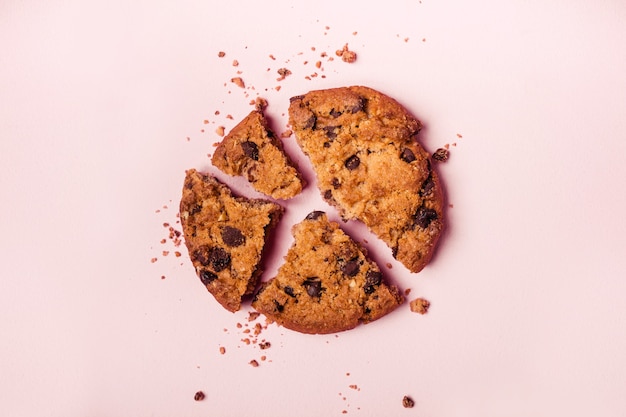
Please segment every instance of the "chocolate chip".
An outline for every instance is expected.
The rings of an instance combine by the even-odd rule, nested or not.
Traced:
[[[332,191],[330,190],[326,190],[323,194],[323,198],[328,201],[332,200],[333,196],[332,195]]]
[[[230,247],[234,247],[241,246],[245,241],[245,237],[242,232],[238,229],[230,226],[225,226],[222,230],[222,239],[226,245]]]
[[[339,179],[335,177],[333,177],[331,181],[331,183],[334,189],[337,189],[341,187],[341,183]]]
[[[364,286],[364,291],[366,294],[370,294],[375,291],[375,287],[379,285],[382,281],[382,274],[377,271],[367,271],[366,278]]]
[[[331,108],[330,114],[329,112],[330,116],[331,116],[335,118],[339,117],[342,113],[341,111],[337,111],[333,108],[332,110]]]
[[[285,293],[291,297],[296,297],[296,295],[293,288],[290,286],[285,286],[283,290],[284,290]]]
[[[317,298],[321,296],[322,289],[321,282],[318,277],[311,277],[306,279],[301,285],[306,289],[307,293],[310,297]]]
[[[313,211],[307,215],[305,219],[308,220],[316,220],[326,213],[322,211]]]
[[[327,137],[332,140],[333,138],[334,140],[337,136],[337,134],[335,131],[337,128],[337,126],[325,126],[323,129]]]
[[[284,311],[284,305],[280,304],[277,300],[274,300],[275,308],[279,313]]]
[[[207,285],[213,281],[218,278],[218,276],[210,271],[204,269],[200,271],[199,276],[199,277],[201,281],[204,285]]]
[[[400,156],[400,158],[404,161],[408,163],[412,162],[416,160],[416,158],[412,150],[408,148],[405,148],[402,152]]]
[[[210,246],[204,245],[199,247],[190,254],[190,259],[191,257],[192,262],[197,262],[202,265],[204,266],[208,266],[209,264],[209,259],[208,254],[210,250]]]
[[[259,159],[259,154],[258,145],[255,143],[251,141],[246,141],[241,143],[241,146],[243,151],[246,156],[256,161],[260,160]]]
[[[360,264],[358,258],[356,258],[346,262],[341,266],[341,270],[345,275],[350,277],[354,276],[359,272],[360,268]]]
[[[423,183],[419,193],[420,196],[425,196],[429,194],[432,190],[434,186],[434,183],[432,179],[432,176],[429,176],[424,183]]]
[[[353,170],[357,169],[360,164],[360,160],[358,156],[356,155],[352,155],[344,162],[344,166],[349,170]]]
[[[358,104],[355,105],[350,108],[349,111],[353,114],[357,113],[364,110],[365,106],[365,100],[364,98],[360,98]]]
[[[314,129],[317,119],[315,115],[311,115],[311,116],[305,123],[303,127],[303,129]]]
[[[211,249],[208,254],[208,261],[210,265],[215,272],[219,272],[223,270],[230,265],[231,259],[230,254],[222,248],[217,247]]]
[[[424,228],[428,227],[430,223],[438,218],[437,212],[433,209],[431,209],[421,206],[416,212],[414,216],[415,222],[419,227]]]

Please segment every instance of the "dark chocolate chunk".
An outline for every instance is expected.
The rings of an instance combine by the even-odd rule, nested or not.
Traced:
[[[284,290],[285,293],[291,297],[296,297],[296,295],[293,288],[290,286],[285,286],[283,290]]]
[[[332,195],[332,191],[330,190],[326,190],[323,194],[323,198],[328,201],[332,200],[333,196]]]
[[[357,113],[364,110],[365,106],[365,98],[360,98],[358,103],[350,108],[349,111],[353,114]]]
[[[245,241],[245,237],[242,232],[238,229],[230,226],[225,226],[222,230],[222,239],[226,245],[230,247],[234,247],[241,246]]]
[[[421,206],[416,212],[414,216],[415,222],[419,227],[424,228],[428,227],[430,223],[438,218],[437,212],[433,209],[431,209]]]
[[[338,111],[333,108],[332,110],[331,108],[330,114],[329,112],[330,116],[331,116],[335,118],[339,117],[342,113],[341,111]]]
[[[218,276],[210,271],[202,269],[199,273],[199,277],[201,281],[204,285],[207,285],[213,281],[218,278]]]
[[[432,176],[429,176],[424,183],[423,183],[419,193],[420,196],[425,196],[429,194],[432,190],[434,186],[434,183],[432,179]]]
[[[321,282],[318,277],[311,277],[306,279],[301,285],[306,289],[307,293],[310,297],[316,298],[321,296],[322,289]]]
[[[278,312],[283,312],[284,309],[284,305],[280,304],[277,300],[274,300],[275,308]]]
[[[342,272],[347,276],[351,277],[356,275],[359,272],[360,268],[360,263],[358,258],[355,258],[344,263],[341,267]]]
[[[337,126],[325,126],[323,129],[329,139],[334,139],[337,137],[337,133],[335,131],[337,128]]]
[[[402,152],[400,158],[404,161],[408,163],[412,162],[416,160],[416,158],[412,150],[408,148],[405,148]]]
[[[331,183],[334,189],[337,189],[341,187],[341,183],[338,178],[334,177],[333,177],[331,181]]]
[[[208,260],[210,265],[215,272],[219,272],[223,270],[229,266],[231,261],[230,254],[222,248],[217,247],[215,248],[211,248],[208,253]]]
[[[241,146],[243,151],[246,156],[256,161],[260,160],[259,159],[259,154],[258,145],[255,143],[251,141],[246,141],[241,143]]]
[[[315,115],[311,115],[311,116],[305,123],[303,127],[303,129],[314,129],[317,119]]]
[[[377,271],[367,271],[366,278],[364,286],[364,291],[366,294],[370,294],[375,291],[375,287],[379,285],[382,281],[382,274]]]
[[[316,220],[320,217],[326,213],[322,211],[313,211],[307,215],[305,219],[308,220]]]
[[[353,170],[357,169],[360,164],[360,160],[358,156],[356,155],[352,155],[344,162],[344,166],[349,170]]]

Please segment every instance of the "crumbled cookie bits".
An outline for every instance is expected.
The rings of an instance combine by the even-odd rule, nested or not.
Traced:
[[[415,404],[414,400],[410,397],[405,395],[402,400],[402,404],[404,408],[413,408]]]
[[[200,401],[204,400],[205,396],[206,395],[202,392],[204,391],[197,391],[194,396],[194,400],[196,401]]]
[[[448,149],[444,148],[438,148],[432,156],[433,159],[439,162],[444,162],[448,160],[449,156],[450,153]]]
[[[349,50],[348,48],[348,44],[346,43],[342,49],[336,51],[336,55],[342,58],[343,61],[348,63],[352,63],[356,61],[357,55],[355,52]]]
[[[427,300],[423,298],[418,298],[413,300],[412,300],[409,305],[412,312],[424,315],[425,314],[427,313],[430,306],[430,302]]]

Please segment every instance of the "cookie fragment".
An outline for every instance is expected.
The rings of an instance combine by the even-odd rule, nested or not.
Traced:
[[[245,177],[257,191],[277,199],[289,199],[299,194],[305,184],[295,165],[286,154],[281,140],[273,133],[263,112],[263,106],[259,106],[250,113],[228,133],[218,145],[212,157],[213,165],[228,175]]]
[[[381,272],[375,263],[367,258],[365,250],[340,229],[336,222],[330,222],[324,212],[314,211],[293,228],[294,243],[287,253],[284,263],[279,269],[276,277],[263,284],[253,300],[253,307],[272,320],[285,327],[302,333],[323,334],[339,332],[353,328],[360,323],[368,323],[387,314],[403,303],[404,298],[395,287],[386,283]]]
[[[339,210],[344,220],[360,220],[391,248],[393,256],[413,272],[419,272],[430,261],[444,226],[443,191],[437,174],[431,163],[431,157],[415,139],[422,126],[400,103],[385,95],[368,87],[354,86],[308,92],[290,99],[289,121],[298,143],[310,160],[316,173],[318,186],[324,199]]]
[[[283,208],[277,204],[263,199],[250,199],[234,196],[229,188],[210,175],[191,169],[186,172],[180,207],[180,215],[184,237],[191,261],[201,282],[222,306],[232,312],[239,310],[241,305],[241,299],[253,292],[261,272],[260,263],[264,247],[269,234],[283,214]]]

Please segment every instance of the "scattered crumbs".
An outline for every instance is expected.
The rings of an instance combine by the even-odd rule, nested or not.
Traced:
[[[235,78],[231,78],[231,82],[235,84],[236,85],[241,88],[245,88],[245,84],[242,78],[240,77],[233,77]]]
[[[283,131],[280,135],[281,138],[288,138],[292,136],[293,132],[291,129],[290,129]]]
[[[281,68],[277,70],[277,71],[280,76],[280,77],[276,79],[276,81],[280,81],[284,80],[287,76],[291,75],[292,73],[289,69],[285,68]]]
[[[230,114],[229,113],[226,117],[227,119],[234,120],[234,117]]]
[[[270,59],[275,60],[276,60],[275,56],[272,54],[270,54],[269,57]]]
[[[405,40],[404,41],[405,43],[409,41],[409,38],[407,37],[403,39]]]
[[[224,355],[226,352],[226,348],[224,346],[220,346],[219,349],[220,354]]]
[[[249,362],[249,364],[253,367],[257,367],[259,366],[259,362],[256,360],[254,359]]]
[[[422,38],[422,42],[426,42],[426,38]]]
[[[238,60],[233,60],[232,65],[233,66],[237,67],[238,65],[239,67],[239,63]]]
[[[260,356],[261,361],[266,361],[267,357],[265,355],[261,355],[263,356]]]
[[[151,263],[154,263],[158,261],[158,258],[154,257],[150,259]]]
[[[461,134],[457,133],[456,135],[458,138],[462,138],[463,136]]]
[[[255,311],[251,311],[250,313],[249,311],[248,321],[250,322],[256,320],[260,315],[260,313]]]
[[[270,348],[271,346],[270,342],[266,341],[263,341],[259,343],[259,348],[263,350]]]
[[[391,263],[387,262],[389,263],[386,263],[386,267],[389,269],[393,269],[391,268],[393,267]]]
[[[348,50],[348,43],[346,43],[341,50],[337,50],[336,53],[337,56],[341,57],[344,62],[351,63],[355,62],[357,58],[357,54],[353,51]]]
[[[164,276],[163,274],[161,277],[162,280],[166,278],[165,274]]]
[[[202,392],[204,391],[197,391],[194,395],[194,400],[196,401],[200,401],[204,400],[205,396],[206,395]]]
[[[453,204],[449,204],[448,207],[450,208],[454,208],[454,205]]]
[[[356,384],[353,384],[349,385],[349,389],[350,388],[354,390],[360,391],[360,387],[359,389],[358,386]]]
[[[436,161],[440,162],[444,162],[448,160],[449,158],[449,150],[446,148],[439,148],[433,153],[432,158]]]
[[[417,298],[413,300],[412,300],[409,305],[411,312],[417,313],[423,315],[427,313],[430,306],[430,302],[427,300],[423,298]]]
[[[218,126],[215,131],[218,136],[223,137],[225,134],[225,127],[223,126]]]
[[[191,139],[188,135],[186,138],[187,142],[191,141]]]
[[[227,54],[226,53],[222,51],[218,52],[218,57],[222,58],[223,57]]]
[[[342,414],[347,414],[348,413],[347,410],[343,409],[345,410],[342,410]]]
[[[351,34],[355,36],[356,36],[358,32],[356,31],[355,31]]]
[[[402,404],[404,408],[413,408],[415,404],[414,400],[410,397],[405,395],[402,400]]]

